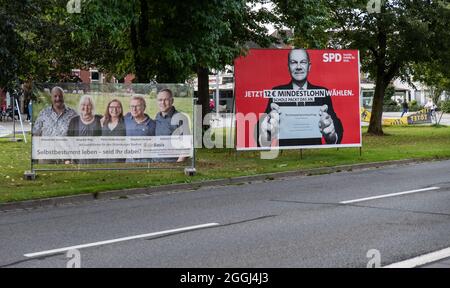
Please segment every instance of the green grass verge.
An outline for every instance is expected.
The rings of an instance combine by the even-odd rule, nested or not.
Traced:
[[[176,183],[200,182],[207,180],[265,173],[286,171],[351,164],[406,159],[435,159],[450,158],[450,127],[434,127],[415,126],[411,127],[385,127],[384,131],[389,134],[384,137],[376,137],[363,134],[363,153],[360,157],[358,148],[322,149],[304,150],[302,161],[298,150],[286,150],[275,160],[261,160],[258,152],[236,152],[231,149],[197,149],[197,166],[198,174],[194,177],[186,177],[182,171],[153,170],[147,171],[107,171],[85,172],[39,172],[36,182],[23,180],[23,174],[25,170],[29,170],[30,144],[20,143],[13,143],[5,139],[0,139],[0,202],[7,202],[96,192],[121,189],[153,186]]]

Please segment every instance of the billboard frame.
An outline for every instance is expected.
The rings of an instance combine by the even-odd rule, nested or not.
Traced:
[[[169,167],[160,167],[150,166],[151,162],[147,162],[147,167],[119,167],[115,168],[103,167],[84,167],[78,164],[78,168],[35,168],[34,160],[32,155],[33,149],[33,145],[32,134],[34,122],[33,120],[30,124],[31,128],[30,163],[30,170],[24,171],[24,180],[35,180],[37,176],[37,172],[72,172],[95,171],[118,171],[157,170],[184,170],[185,176],[195,176],[196,172],[196,151],[194,143],[195,139],[196,132],[195,128],[196,118],[197,117],[196,112],[195,105],[198,99],[193,96],[191,106],[192,104],[192,134],[193,138],[192,147],[192,155],[190,165],[185,166]],[[175,83],[159,83],[156,85],[169,85]],[[192,85],[182,84],[188,86],[193,89]],[[138,83],[132,83],[135,84],[140,84]]]
[[[359,148],[360,156],[362,155],[362,136],[361,117],[361,113],[358,112],[359,126],[359,143],[343,144],[310,145],[290,146],[262,147],[257,146],[255,147],[239,147],[237,144],[237,128],[238,124],[236,119],[236,129],[235,133],[236,145],[236,151],[241,151],[245,152],[252,151],[269,151],[278,150],[281,152],[284,150],[296,150],[311,149],[346,148]],[[358,70],[358,103],[360,108],[362,103],[361,94],[361,64],[360,51],[355,49],[305,49],[309,51],[314,50],[333,50],[337,51],[344,50],[353,50],[357,52]],[[290,48],[279,49],[269,48],[253,48],[250,50],[274,50],[276,51],[283,50],[302,49],[297,47]],[[233,72],[235,81],[234,86],[236,86],[236,60],[239,58],[236,58],[234,64],[235,64],[235,68]],[[235,102],[235,106],[237,97],[236,92],[234,96]],[[263,113],[257,116],[259,120],[259,118]],[[247,55],[241,57],[245,58]],[[249,133],[252,131],[245,131]],[[235,112],[236,114],[236,107]]]

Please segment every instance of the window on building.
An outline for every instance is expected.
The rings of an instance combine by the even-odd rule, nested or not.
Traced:
[[[91,81],[94,82],[99,82],[100,80],[100,73],[97,71],[93,70],[92,72],[91,70]]]
[[[369,109],[372,107],[373,99],[374,95],[374,91],[373,90],[370,90],[366,91],[362,91],[362,104],[364,108]]]
[[[374,94],[374,91],[362,91],[363,98],[373,98]]]
[[[226,84],[233,83],[234,80],[233,77],[223,77],[222,82],[222,84]]]

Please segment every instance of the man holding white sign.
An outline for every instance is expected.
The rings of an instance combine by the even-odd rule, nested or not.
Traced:
[[[341,122],[334,111],[331,99],[327,92],[329,89],[311,84],[307,79],[308,74],[311,68],[310,58],[306,50],[302,49],[294,49],[289,52],[288,59],[288,66],[291,77],[291,82],[287,84],[274,87],[272,90],[265,90],[265,96],[269,101],[265,113],[267,114],[260,122],[258,142],[261,147],[269,147],[273,145],[273,142],[278,140],[278,146],[298,146],[321,145],[323,137],[325,144],[338,144],[342,141],[343,129]]]

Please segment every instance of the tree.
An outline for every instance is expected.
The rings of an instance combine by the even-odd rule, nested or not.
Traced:
[[[133,53],[130,40],[130,28],[132,24],[139,16],[136,10],[137,0],[123,1],[98,0],[96,1],[83,1],[81,7],[81,13],[75,13],[71,14],[68,20],[73,28],[73,38],[77,45],[73,48],[82,60],[78,67],[87,69],[93,67],[121,79],[130,73],[136,73],[134,68]]]
[[[211,0],[181,1],[171,0],[163,1],[143,0],[121,1],[110,1],[103,0],[89,2],[81,15],[73,14],[74,20],[85,39],[96,39],[101,38],[113,47],[122,49],[122,53],[115,60],[123,67],[129,67],[136,76],[136,82],[183,82],[195,73],[199,80],[198,98],[203,108],[203,116],[209,111],[209,100],[208,75],[210,69],[223,69],[226,64],[232,64],[235,58],[245,52],[245,44],[249,41],[254,41],[266,47],[271,41],[266,29],[260,24],[271,21],[271,13],[265,9],[255,10],[255,6],[266,1],[260,0]],[[103,58],[94,55],[92,62],[102,67],[111,60],[111,56]],[[98,31],[106,32],[100,36]]]
[[[16,73],[18,66],[18,56],[16,53],[19,46],[19,40],[14,30],[14,24],[4,9],[3,4],[0,8],[0,94],[5,90],[12,90],[7,86],[11,86],[16,78]]]
[[[429,63],[424,63],[420,65],[415,65],[412,67],[413,69],[414,80],[426,84],[429,88],[430,93],[430,97],[435,105],[438,107],[442,105],[441,97],[445,91],[447,95],[450,91],[450,70],[449,65],[442,62],[433,61]],[[435,124],[438,125],[445,111],[441,110],[441,114],[439,117],[435,117]]]
[[[0,87],[8,87],[8,90],[17,89],[20,83],[25,83],[50,81],[55,82],[63,80],[80,61],[77,53],[76,44],[71,36],[73,26],[69,24],[66,8],[67,0],[20,0],[14,1],[0,0],[0,52],[1,58]]]
[[[356,49],[360,50],[363,71],[369,72],[371,77],[376,83],[371,117],[368,132],[375,135],[383,135],[382,124],[382,110],[385,91],[391,81],[397,77],[410,81],[412,76],[411,65],[421,63],[428,63],[432,61],[448,59],[450,40],[450,9],[445,1],[419,0],[400,0],[378,1],[356,0],[305,0],[301,1],[280,0],[274,1],[277,5],[276,12],[280,14],[282,23],[294,29],[295,34],[294,43],[307,43],[309,48],[331,48]],[[379,4],[379,12],[367,8],[370,3]]]

